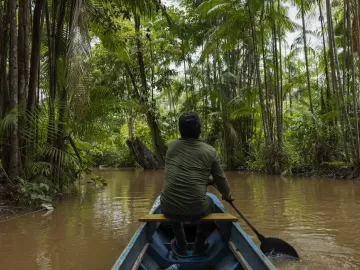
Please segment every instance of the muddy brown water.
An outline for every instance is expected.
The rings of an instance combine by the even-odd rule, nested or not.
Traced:
[[[50,214],[44,216],[45,212],[38,212],[0,223],[0,269],[110,269],[129,241],[139,225],[138,218],[142,215],[147,214],[162,187],[162,171],[103,170],[97,173],[108,180],[108,186],[95,190],[89,185],[81,185],[77,196],[65,197],[55,205],[55,210]],[[282,238],[294,246],[302,258],[302,262],[273,262],[280,269],[360,269],[360,182],[323,179],[289,178],[232,172],[228,172],[227,175],[236,198],[235,204],[263,235]],[[241,225],[258,245],[257,239],[244,222],[239,219]],[[210,187],[209,191],[219,195],[214,189]],[[228,208],[231,213],[236,214],[233,210]]]

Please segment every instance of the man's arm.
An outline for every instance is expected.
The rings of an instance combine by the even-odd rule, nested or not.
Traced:
[[[222,195],[222,199],[226,200],[227,201],[231,201],[234,199],[231,195],[230,187],[226,177],[225,176],[222,167],[220,163],[220,159],[215,151],[215,160],[212,167],[211,173],[215,184],[219,191]]]

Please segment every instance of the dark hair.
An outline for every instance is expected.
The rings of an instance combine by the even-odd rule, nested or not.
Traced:
[[[197,139],[200,137],[201,129],[201,125],[200,120],[196,112],[186,112],[180,116],[179,121],[179,127],[180,133],[182,138],[193,138]]]

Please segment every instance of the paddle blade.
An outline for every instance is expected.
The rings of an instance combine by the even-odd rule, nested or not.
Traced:
[[[269,237],[265,237],[261,242],[260,248],[263,253],[268,256],[269,255],[288,255],[298,259],[300,259],[299,255],[298,254],[294,248],[289,244],[281,239],[277,238]]]

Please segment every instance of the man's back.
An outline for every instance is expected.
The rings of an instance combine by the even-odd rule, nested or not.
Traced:
[[[226,179],[221,168],[217,154],[214,148],[198,139],[179,139],[170,142],[166,156],[165,173],[165,181],[163,190],[161,196],[161,202],[162,208],[165,213],[171,213],[172,215],[187,216],[200,216],[207,212],[208,208],[212,206],[211,200],[206,194],[210,174],[215,174],[218,179],[221,178],[226,185],[225,189],[229,190]]]
[[[225,200],[233,200],[227,180],[224,175],[218,156],[214,148],[202,142],[198,139],[201,133],[201,123],[198,115],[194,112],[186,112],[179,117],[179,128],[181,139],[175,140],[169,144],[166,156],[165,167],[165,178],[163,190],[161,196],[161,207],[164,214],[173,220],[171,224],[174,233],[173,250],[177,250],[176,253],[184,256],[188,256],[188,246],[182,220],[200,220],[201,218],[214,211],[214,203],[206,194],[209,177],[211,174],[216,185]],[[193,247],[192,254],[197,255],[204,254],[206,247],[206,237],[210,231],[209,222],[199,222]]]

